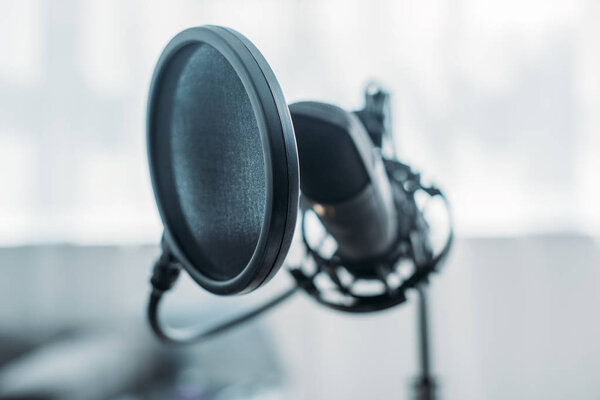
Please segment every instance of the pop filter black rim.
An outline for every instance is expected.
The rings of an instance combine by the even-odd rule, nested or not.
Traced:
[[[165,48],[157,63],[150,88],[147,115],[147,147],[150,172],[155,198],[165,231],[164,237],[166,246],[195,281],[211,292],[223,295],[245,293],[253,290],[265,283],[277,272],[286,256],[292,241],[297,215],[299,192],[299,172],[297,150],[291,117],[281,89],[271,68],[255,46],[241,34],[230,29],[216,26],[204,26],[185,30],[173,38]],[[199,44],[206,44],[217,50],[233,68],[240,79],[247,93],[258,124],[264,156],[266,184],[266,203],[264,219],[256,247],[247,265],[233,279],[217,280],[201,272],[201,266],[193,265],[181,244],[182,229],[165,208],[166,201],[173,193],[165,189],[156,157],[165,150],[156,145],[159,127],[159,116],[157,104],[163,85],[162,80],[175,55],[184,49]]]

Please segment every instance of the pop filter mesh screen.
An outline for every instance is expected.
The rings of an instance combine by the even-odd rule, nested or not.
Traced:
[[[163,72],[155,114],[157,133],[155,154],[159,191],[163,205],[163,216],[168,220],[171,233],[195,268],[212,279],[225,280],[233,278],[241,272],[252,256],[263,226],[267,196],[264,153],[256,117],[248,95],[237,73],[220,52],[206,44],[192,44],[177,52]]]

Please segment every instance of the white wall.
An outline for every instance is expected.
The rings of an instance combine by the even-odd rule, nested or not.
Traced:
[[[365,2],[333,1],[142,1],[10,0],[0,3],[0,222],[0,243],[59,242],[98,243],[155,242],[160,234],[160,225],[153,202],[146,166],[144,139],[145,101],[154,63],[166,42],[182,28],[208,23],[228,25],[244,33],[258,45],[275,70],[289,101],[308,99],[330,101],[349,108],[361,106],[361,90],[367,79],[377,78],[394,93],[394,117],[401,156],[429,175],[449,191],[460,235],[508,235],[564,231],[600,234],[600,190],[594,183],[600,167],[600,117],[596,111],[600,106],[600,49],[598,45],[600,6],[595,1],[502,1],[461,0],[452,2],[386,1]]]

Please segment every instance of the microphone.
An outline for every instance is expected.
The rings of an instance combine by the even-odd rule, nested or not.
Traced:
[[[395,243],[398,235],[398,219],[390,182],[386,173],[380,150],[375,147],[367,131],[357,116],[336,106],[318,102],[301,102],[290,105],[290,111],[294,126],[298,149],[301,178],[300,186],[305,205],[316,213],[325,228],[336,240],[338,245],[337,252],[340,258],[353,264],[366,262],[379,258],[391,249]]]
[[[436,270],[449,252],[453,237],[450,215],[448,211],[449,232],[443,248],[435,254],[430,238],[430,229],[422,208],[416,203],[417,192],[441,199],[449,212],[447,200],[439,189],[421,184],[420,174],[415,172],[407,165],[397,161],[393,145],[393,137],[389,122],[389,94],[377,86],[370,83],[365,90],[365,106],[361,110],[350,112],[329,104],[314,102],[293,103],[290,107],[297,142],[301,177],[301,230],[304,244],[309,257],[306,263],[290,271],[299,284],[303,285],[306,292],[322,305],[341,311],[359,313],[386,309],[406,301],[405,292],[427,281],[429,275]],[[325,242],[313,248],[306,227],[307,214],[315,213],[326,231],[337,243],[337,248],[332,256],[323,255],[320,248]],[[398,268],[402,261],[410,261],[412,273]],[[383,157],[384,149],[392,157]]]
[[[156,65],[148,97],[147,128],[148,163],[156,204],[163,223],[162,254],[155,263],[151,281],[152,289],[147,311],[151,329],[164,342],[183,344],[205,340],[255,317],[283,302],[297,292],[303,291],[322,305],[345,312],[368,312],[381,310],[403,303],[406,291],[426,281],[449,251],[453,236],[451,226],[444,248],[434,256],[428,241],[429,227],[415,200],[415,194],[420,191],[447,202],[439,189],[421,185],[420,175],[395,159],[382,156],[383,144],[392,141],[389,124],[387,92],[367,87],[365,108],[353,113],[332,105],[316,102],[300,102],[288,106],[274,73],[257,48],[240,33],[217,25],[186,29],[174,37],[165,48]],[[283,265],[292,242],[299,210],[302,237],[307,258],[299,265],[285,265],[295,281],[294,286],[255,308],[207,329],[171,329],[159,319],[159,308],[165,293],[171,290],[183,270],[205,290],[220,295],[245,294],[265,285]],[[326,230],[337,242],[337,250],[333,257],[326,257],[310,245],[306,228],[306,215],[315,212]],[[399,270],[400,261],[409,261],[414,267],[410,275]],[[360,285],[365,282],[377,284],[374,291],[363,291]]]

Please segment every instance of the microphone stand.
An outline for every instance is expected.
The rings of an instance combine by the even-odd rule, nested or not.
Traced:
[[[417,309],[417,317],[418,321],[417,328],[417,336],[419,353],[418,357],[419,361],[419,375],[414,385],[415,395],[415,400],[435,400],[436,397],[435,392],[436,387],[434,378],[431,374],[430,341],[428,322],[428,315],[427,292],[426,284],[422,284],[415,287],[418,294]]]

